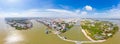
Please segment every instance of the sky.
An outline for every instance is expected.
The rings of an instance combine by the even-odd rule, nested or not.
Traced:
[[[120,0],[0,0],[0,17],[82,17],[80,18],[84,17],[87,18],[85,17],[90,18],[119,18],[120,16]]]

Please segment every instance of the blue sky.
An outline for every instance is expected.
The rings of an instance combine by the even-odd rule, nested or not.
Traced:
[[[56,2],[55,0],[55,5],[59,5],[57,6],[60,7],[60,5],[69,6],[71,8],[75,9],[79,8],[83,8],[84,6],[89,5],[93,7],[98,10],[99,10],[103,9],[101,10],[105,9],[109,9],[113,6],[116,6],[120,1],[120,0],[113,0],[115,1],[111,0],[60,0],[62,1],[57,0]]]
[[[77,16],[92,17],[96,17],[100,16],[101,17],[105,16],[107,17],[111,17],[110,15],[106,15],[108,14],[112,11],[111,15],[112,14],[118,14],[118,15],[119,17],[119,12],[116,13],[117,10],[119,10],[120,0],[0,0],[0,13],[5,14],[2,16],[12,16],[7,14],[17,14],[23,13],[21,14],[27,14],[24,12],[28,12],[30,15],[29,11],[35,12],[35,13],[33,13],[38,15],[41,16],[43,16],[38,14],[42,14],[44,13],[40,13],[42,12],[40,11],[48,13],[51,12],[53,12],[49,15],[47,16],[55,16],[51,14],[55,14],[57,12],[62,14],[63,16],[63,12],[65,14],[75,14],[71,16]],[[118,16],[116,15],[114,15],[114,17]],[[65,15],[68,16],[70,15]],[[47,11],[49,10],[49,12]],[[36,14],[36,12],[36,10],[37,12]],[[15,16],[17,15],[13,15]]]

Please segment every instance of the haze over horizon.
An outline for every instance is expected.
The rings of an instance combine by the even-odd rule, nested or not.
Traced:
[[[120,16],[120,0],[0,0],[0,17],[74,17],[89,18],[119,18]]]

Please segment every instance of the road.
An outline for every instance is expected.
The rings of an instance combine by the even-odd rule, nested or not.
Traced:
[[[59,38],[65,41],[77,43],[76,44],[88,43],[92,43],[101,42],[107,41],[105,40],[97,40],[97,41],[92,39],[92,38],[88,36],[86,32],[80,27],[83,33],[90,41],[82,41],[72,40],[66,39],[62,36],[58,34],[56,34]]]

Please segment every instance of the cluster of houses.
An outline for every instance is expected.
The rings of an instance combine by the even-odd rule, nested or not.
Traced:
[[[49,18],[46,18],[42,19],[37,19],[37,21],[46,25],[46,27],[47,25],[49,29],[50,28],[54,30],[55,31],[60,34],[62,32],[63,33],[67,31],[68,30],[73,27],[73,26],[77,21],[74,19],[61,19],[63,18],[55,19],[49,19],[51,18],[47,19]]]
[[[97,31],[100,31],[98,33],[94,33],[93,37],[96,39],[106,39],[112,36],[114,35],[112,34],[116,33],[113,31],[117,30],[114,28],[116,28],[115,24],[110,23],[112,22],[102,21],[92,20],[88,19],[90,20],[85,20],[81,21],[81,25],[84,26],[85,26],[89,27],[84,29],[89,29],[90,30],[93,32],[95,31],[92,31],[94,29],[95,27]]]
[[[33,19],[47,26],[49,30],[50,29],[53,30],[57,33],[63,33],[70,29],[71,28],[76,24],[77,20],[78,19],[72,18],[35,18],[37,19]],[[32,28],[33,25],[31,21],[29,20],[31,19],[21,18],[7,18],[6,20],[7,24],[8,24],[13,27],[14,27],[19,30],[22,30],[25,29],[23,30],[27,29]],[[46,33],[48,31],[47,29]]]
[[[19,30],[25,30],[31,28],[32,28],[33,25],[32,22],[28,21],[30,20],[20,19],[9,19],[8,21],[7,19],[7,24],[8,24],[13,27],[14,27]]]

